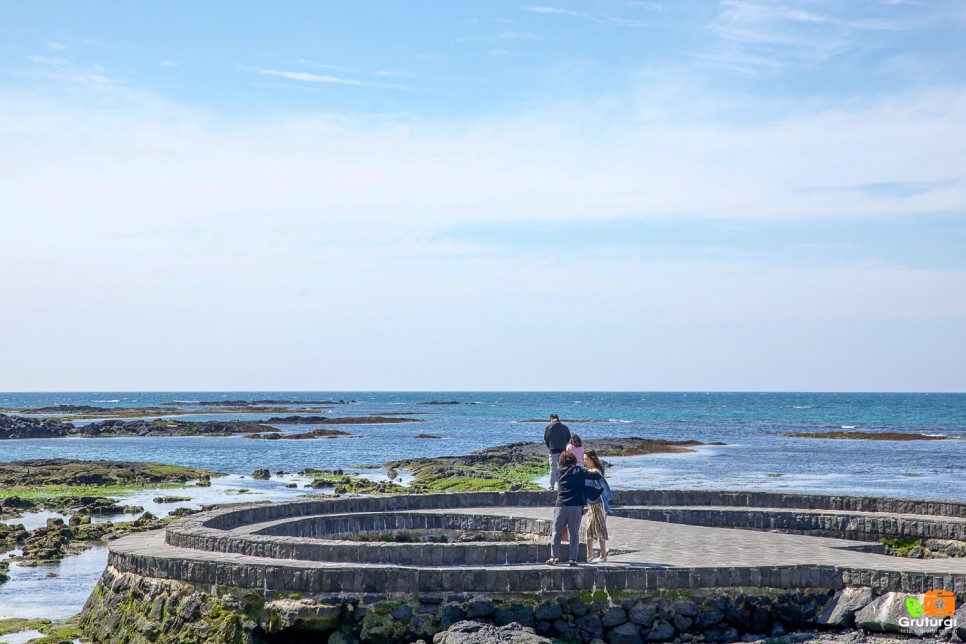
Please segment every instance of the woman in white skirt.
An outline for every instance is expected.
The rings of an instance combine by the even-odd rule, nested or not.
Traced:
[[[589,479],[585,481],[587,504],[587,511],[584,515],[581,527],[582,537],[586,544],[588,563],[603,563],[607,561],[607,553],[606,542],[609,538],[606,523],[605,489],[609,494],[609,487],[604,478],[593,480]],[[605,469],[594,450],[587,450],[584,455],[584,467],[590,472],[598,473],[603,477]],[[599,541],[599,556],[595,558],[593,554],[593,540]]]

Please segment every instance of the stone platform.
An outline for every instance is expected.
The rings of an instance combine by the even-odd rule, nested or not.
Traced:
[[[750,596],[786,591],[816,609],[799,611],[797,619],[814,619],[823,601],[845,587],[866,587],[876,594],[944,589],[966,596],[966,559],[910,559],[886,556],[879,538],[906,537],[965,540],[966,503],[762,493],[661,491],[618,491],[608,525],[612,554],[607,565],[546,566],[553,493],[487,493],[327,499],[229,508],[195,515],[170,525],[166,530],[125,537],[111,544],[108,568],[96,593],[127,592],[145,583],[181,592],[256,592],[266,601],[273,597],[353,597],[340,609],[371,597],[425,604],[419,597],[462,598],[485,596],[499,602],[502,598],[607,596],[607,605],[674,593],[739,593]],[[372,636],[405,641],[414,632],[406,621],[409,635]],[[99,599],[93,596],[85,614],[95,615]],[[446,622],[437,606],[434,625]],[[467,613],[464,601],[454,613]],[[445,543],[421,541],[446,537]],[[104,630],[93,631],[107,642]]]
[[[553,495],[546,493],[491,493],[338,499],[234,508],[196,515],[160,531],[126,537],[111,544],[110,565],[120,571],[195,583],[225,584],[290,592],[531,592],[588,588],[611,590],[702,587],[835,588],[851,585],[871,586],[884,591],[920,592],[938,587],[966,594],[966,559],[906,559],[884,555],[881,543],[758,530],[764,529],[881,538],[899,536],[961,538],[966,525],[958,504],[902,505],[903,515],[889,512],[895,504],[857,510],[842,506],[859,505],[846,497],[827,497],[836,510],[819,507],[743,507],[736,505],[638,505],[640,492],[617,493],[615,513],[607,520],[614,554],[606,565],[574,569],[545,567]],[[521,536],[526,541],[450,543],[402,543],[344,540],[346,535],[362,535],[414,529],[486,532]],[[802,495],[769,495],[766,500],[800,506],[820,498]],[[716,500],[733,503],[741,499],[729,494]],[[708,493],[695,493],[689,498],[704,502]]]

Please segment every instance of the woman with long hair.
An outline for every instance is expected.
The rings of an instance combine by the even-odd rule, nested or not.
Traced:
[[[584,455],[584,467],[588,473],[596,473],[600,475],[600,479],[593,479],[589,478],[585,481],[588,510],[583,518],[581,529],[582,535],[586,543],[587,559],[589,563],[603,563],[607,561],[607,553],[606,542],[609,538],[606,523],[607,513],[605,491],[609,495],[609,488],[604,477],[605,469],[595,450],[587,450]],[[599,557],[593,558],[593,540],[599,541]]]

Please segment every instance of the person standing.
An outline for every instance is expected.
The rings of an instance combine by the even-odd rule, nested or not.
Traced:
[[[588,472],[595,472],[601,474],[601,479],[597,480],[587,479],[585,494],[588,507],[588,511],[584,516],[581,528],[586,545],[588,563],[607,563],[608,554],[606,542],[609,538],[606,523],[609,499],[611,495],[610,489],[604,476],[605,469],[595,450],[587,450],[584,456],[584,466]],[[594,540],[599,541],[600,551],[600,557],[594,558],[593,553]]]
[[[554,510],[551,547],[551,556],[546,563],[550,565],[555,565],[560,562],[561,546],[564,529],[567,528],[569,532],[569,549],[568,564],[576,567],[579,551],[580,523],[586,499],[586,485],[588,480],[597,481],[603,479],[599,472],[590,471],[578,466],[575,456],[570,452],[562,452],[559,456],[559,465],[558,492]]]
[[[570,440],[571,436],[570,430],[565,424],[561,423],[557,414],[554,413],[550,415],[550,424],[546,427],[544,439],[549,453],[550,475],[549,491],[555,490],[558,476],[558,471],[560,454],[566,450]]]

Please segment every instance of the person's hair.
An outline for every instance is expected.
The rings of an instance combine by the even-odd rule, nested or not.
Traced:
[[[551,415],[550,413],[550,420],[553,421],[558,421],[559,419],[558,415],[556,413],[552,413]]]
[[[605,473],[605,468],[599,458],[595,450],[591,449],[586,451],[584,455],[586,460],[590,460],[594,469],[598,470],[603,476]]]
[[[582,447],[582,439],[576,434],[572,434],[569,441],[570,445],[577,447]]]
[[[577,460],[575,455],[570,452],[565,451],[560,454],[558,462],[561,467],[572,467],[577,465]]]

